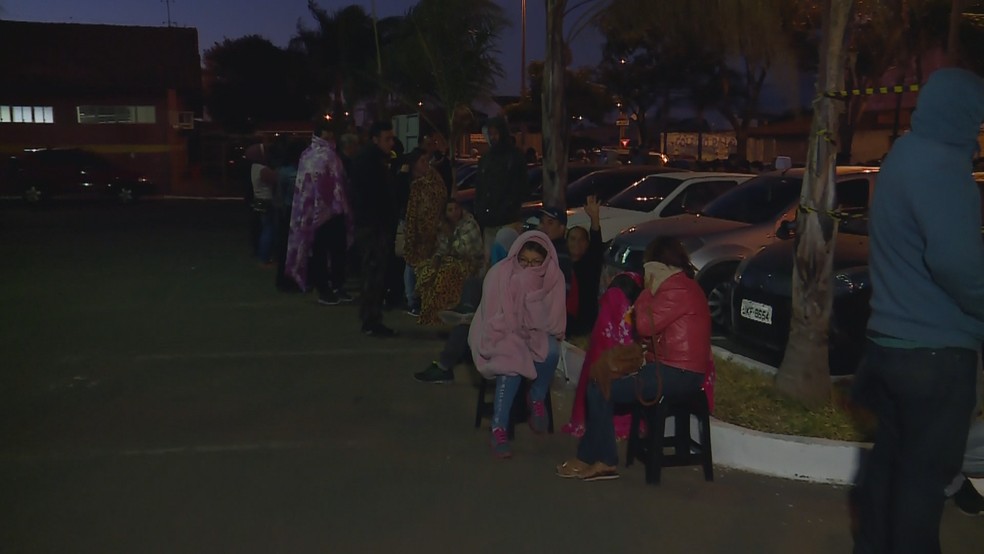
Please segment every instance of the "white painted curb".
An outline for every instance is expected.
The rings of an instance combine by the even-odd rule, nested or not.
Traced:
[[[773,434],[748,429],[712,418],[711,425],[712,452],[715,464],[759,474],[791,479],[834,484],[849,484],[854,481],[862,449],[869,448],[871,444],[804,437]]]
[[[752,430],[711,418],[712,451],[715,464],[759,474],[791,479],[833,484],[852,484],[859,465],[861,451],[871,447],[871,443],[864,443],[775,434]],[[715,346],[713,350],[716,356],[746,367],[774,375],[778,369]]]

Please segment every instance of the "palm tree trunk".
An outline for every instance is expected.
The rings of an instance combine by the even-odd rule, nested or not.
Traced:
[[[837,136],[839,120],[839,107],[834,100],[823,95],[824,91],[839,90],[843,82],[844,63],[843,58],[846,28],[852,9],[853,0],[825,0],[823,29],[824,33],[820,48],[820,68],[818,82],[818,96],[815,102],[806,172],[801,197],[802,208],[797,217],[796,250],[792,283],[792,318],[786,352],[775,381],[780,390],[812,408],[830,402],[831,385],[828,360],[828,334],[832,303],[832,273],[833,247],[836,236],[836,222],[826,213],[833,208],[837,146],[828,138]]]
[[[546,0],[547,14],[547,41],[544,68],[542,102],[543,196],[544,204],[566,210],[566,200],[565,196],[568,141],[568,124],[566,100],[564,93],[566,72],[565,67],[564,14],[568,0]]]

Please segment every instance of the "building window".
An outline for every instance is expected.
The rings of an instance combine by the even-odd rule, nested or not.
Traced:
[[[106,105],[99,106],[87,105],[77,107],[78,123],[83,124],[151,124],[156,123],[156,114],[155,105],[127,106]]]
[[[7,123],[54,123],[53,114],[53,107],[49,106],[18,106],[0,105],[0,124]]]

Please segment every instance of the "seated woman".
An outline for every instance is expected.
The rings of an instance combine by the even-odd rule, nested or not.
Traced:
[[[560,477],[593,480],[617,478],[618,455],[613,424],[613,405],[655,400],[680,398],[701,390],[706,373],[711,369],[711,321],[705,294],[693,279],[694,271],[686,252],[677,239],[662,237],[651,242],[645,253],[645,287],[634,305],[636,331],[645,342],[650,338],[655,347],[655,362],[647,363],[636,373],[612,380],[608,398],[595,381],[588,384],[586,396],[587,410],[586,430],[577,448],[577,457],[557,467],[557,473]]]
[[[511,248],[506,258],[490,268],[484,280],[482,299],[473,318],[468,337],[476,368],[484,377],[496,379],[491,427],[491,446],[495,457],[507,458],[512,455],[506,431],[513,401],[523,378],[533,380],[527,400],[530,410],[529,425],[535,433],[546,432],[548,420],[544,403],[559,359],[558,340],[563,338],[566,323],[565,302],[565,281],[558,264],[556,251],[549,238],[540,231],[530,231],[520,235]]]
[[[636,340],[633,318],[633,305],[642,290],[643,280],[639,273],[625,272],[615,276],[599,302],[598,317],[591,334],[589,346],[582,367],[575,394],[570,421],[562,427],[562,431],[580,438],[585,431],[585,406],[587,386],[590,380],[590,369],[604,352],[617,345],[630,344]],[[618,441],[628,437],[632,414],[614,416],[615,433]]]
[[[430,325],[439,322],[438,312],[454,306],[460,297],[466,279],[478,273],[482,266],[484,251],[481,229],[472,215],[464,210],[454,199],[447,200],[445,215],[446,223],[437,240],[437,248],[433,257],[416,265],[416,290],[421,302],[420,309],[419,323]]]

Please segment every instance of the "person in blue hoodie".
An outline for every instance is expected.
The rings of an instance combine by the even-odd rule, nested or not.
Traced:
[[[870,262],[872,294],[865,358],[856,376],[854,394],[856,401],[872,410],[879,420],[873,447],[858,475],[854,496],[857,519],[854,553],[940,553],[939,528],[945,497],[943,492],[960,468],[976,399],[975,381],[984,330],[984,245],[981,234],[980,194],[972,176],[972,162],[978,150],[978,131],[984,119],[984,80],[975,74],[955,67],[935,71],[920,92],[909,133],[895,142],[881,168],[870,212]]]

